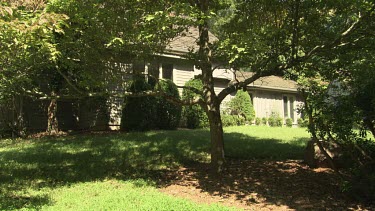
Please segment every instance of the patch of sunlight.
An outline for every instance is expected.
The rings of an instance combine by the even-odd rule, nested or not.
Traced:
[[[75,184],[71,186],[58,188],[51,191],[49,195],[50,199],[50,202],[40,207],[41,210],[123,210],[235,210],[233,209],[216,204],[207,205],[197,204],[191,201],[170,196],[160,192],[147,181],[143,180],[124,181],[112,180],[108,180],[104,181],[100,181]]]

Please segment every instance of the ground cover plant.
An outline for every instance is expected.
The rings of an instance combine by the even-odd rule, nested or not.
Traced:
[[[334,205],[317,202],[322,205],[335,208],[344,206],[339,194],[331,189],[335,187],[331,182],[332,172],[315,172],[294,161],[302,159],[304,148],[309,136],[305,129],[297,128],[272,128],[263,126],[226,127],[226,149],[228,157],[228,167],[221,178],[208,175],[209,157],[209,130],[199,130],[158,131],[125,133],[99,133],[81,134],[57,137],[34,138],[23,140],[4,139],[0,141],[0,210],[23,209],[62,210],[70,209],[77,210],[97,209],[156,210],[225,210],[264,206],[299,208],[318,203],[312,199],[308,202],[304,201],[300,204],[289,201],[286,197],[297,196],[306,198],[305,192],[324,200],[326,196],[312,192],[324,188],[329,189],[326,193],[336,201]],[[322,184],[316,183],[313,178],[321,178]]]

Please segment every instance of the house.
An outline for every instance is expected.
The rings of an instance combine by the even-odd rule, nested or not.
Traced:
[[[155,54],[152,61],[140,61],[130,67],[128,67],[146,74],[149,74],[160,79],[167,79],[171,80],[179,87],[184,86],[187,81],[194,78],[203,72],[195,66],[193,62],[186,57],[188,53],[197,51],[197,40],[199,36],[198,28],[191,27],[184,34],[173,39],[170,42],[163,53]],[[217,62],[212,65],[216,68],[213,73],[214,78],[215,92],[218,93],[228,86],[229,82],[234,79],[233,71],[232,71]],[[118,130],[121,122],[122,99],[117,98],[110,99],[111,106],[109,128],[113,130]],[[225,106],[233,96],[229,95],[224,99],[223,104]],[[214,41],[218,39],[211,33],[209,35],[211,40]],[[178,88],[181,96],[183,88]]]
[[[296,82],[290,80],[286,80],[281,77],[275,76],[263,77],[248,85],[247,89],[251,97],[256,116],[260,118],[269,117],[273,114],[280,117],[293,119],[293,123],[297,125],[297,119],[302,116],[297,110],[302,106],[303,101],[297,90],[298,87]],[[186,56],[189,52],[197,50],[197,40],[199,36],[199,32],[197,28],[190,28],[183,36],[179,36],[173,39],[168,45],[163,53],[155,55],[155,59],[150,62],[145,62],[137,64],[137,69],[141,69],[145,73],[153,75],[158,78],[166,79],[170,79],[178,86],[184,86],[187,81],[203,73],[194,66],[193,62],[188,60]],[[247,72],[232,71],[219,63],[214,63],[212,66],[217,67],[213,73],[214,77],[214,89],[217,94],[235,80],[241,81],[252,76],[253,73]],[[111,129],[118,129],[121,121],[121,109],[122,99],[118,100],[117,104],[113,104],[111,112],[111,121],[109,125]],[[236,94],[232,93],[223,100],[221,107],[225,109],[228,103]],[[216,41],[217,39],[213,34],[209,34],[211,40]],[[179,88],[180,94],[182,93],[182,88]]]
[[[196,43],[199,33],[198,28],[191,28],[182,36],[176,37],[169,43],[164,52],[154,55],[152,61],[139,61],[133,64],[115,64],[121,65],[120,69],[123,70],[118,77],[119,84],[114,84],[109,88],[114,92],[121,92],[125,89],[123,85],[130,72],[138,71],[159,78],[172,80],[178,86],[184,86],[187,81],[201,74],[201,70],[195,67],[193,62],[185,57],[190,51],[196,51],[198,47]],[[59,101],[57,116],[61,130],[84,130],[88,129],[95,130],[117,130],[120,128],[123,99],[119,97],[110,97],[97,99],[87,98],[88,99]],[[302,104],[302,100],[298,93],[296,83],[276,76],[270,76],[261,78],[246,87],[248,91],[255,109],[256,117],[269,117],[273,113],[285,118],[292,118],[295,125],[300,115],[297,111],[298,107]],[[47,127],[47,112],[48,102],[30,100],[24,111],[26,126],[32,131],[44,131]],[[214,62],[213,66],[217,68],[213,71],[214,79],[214,87],[217,94],[235,80],[241,81],[248,77],[253,73],[246,73],[234,72],[218,62]],[[223,100],[221,107],[225,109],[226,105],[236,94],[232,93]],[[212,33],[210,36],[212,41],[218,40]],[[182,88],[178,89],[182,94]]]
[[[298,86],[295,81],[283,79],[282,77],[276,76],[268,76],[266,77],[262,77],[247,86],[247,91],[249,92],[254,108],[256,117],[262,118],[265,117],[267,118],[271,116],[271,114],[284,118],[284,119],[289,118],[293,119],[293,124],[297,124],[297,119],[302,117],[300,112],[297,111],[303,106],[303,100],[301,96],[298,91]],[[253,73],[247,72],[239,72],[235,74],[238,81],[242,81],[247,78],[251,77]]]

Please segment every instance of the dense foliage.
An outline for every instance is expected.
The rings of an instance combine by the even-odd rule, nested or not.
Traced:
[[[286,126],[288,127],[292,127],[293,125],[293,119],[291,118],[286,118],[285,121]]]
[[[158,129],[176,129],[179,125],[181,116],[182,108],[181,106],[168,101],[165,97],[157,97],[155,107],[155,114],[153,114],[155,117],[155,124]],[[176,99],[180,99],[179,92],[177,86],[170,80],[160,80],[156,85],[154,89],[157,91],[161,91],[169,97],[172,97]]]
[[[152,96],[143,96],[141,97],[125,97],[122,111],[121,126],[121,130],[130,131],[136,130],[137,131],[143,131],[152,129],[156,127],[155,122],[156,107],[155,106],[156,102],[156,98]],[[140,75],[141,76],[135,76],[131,83],[129,85],[127,91],[135,93],[140,93],[144,91],[148,91],[154,88],[145,80],[144,76]]]
[[[164,2],[128,0],[130,1],[115,0],[110,3],[94,1],[58,0],[41,1],[37,0],[18,1],[6,0],[0,3],[0,66],[0,103],[8,104],[13,99],[23,95],[39,100],[51,100],[47,117],[55,124],[49,124],[47,130],[51,130],[50,125],[58,129],[58,122],[56,118],[58,100],[83,99],[88,96],[108,95],[109,87],[122,84],[124,68],[122,64],[145,58],[163,49],[169,39],[173,37],[186,26],[182,23],[188,21],[176,16],[170,16],[172,8],[168,8]],[[13,106],[10,110],[20,115],[13,119],[12,125],[19,125],[17,131],[22,129],[22,111]],[[176,27],[162,27],[172,23],[176,24]]]
[[[230,115],[224,114],[221,116],[222,120],[223,127],[234,126],[238,126],[245,125],[246,121],[244,117],[236,115]]]
[[[268,125],[272,127],[282,127],[283,123],[283,119],[280,117],[278,113],[274,112],[272,112],[270,116],[267,120],[268,121]]]
[[[229,113],[232,115],[237,115],[243,117],[247,122],[251,123],[255,117],[255,111],[253,106],[251,100],[249,93],[247,91],[239,90],[238,90],[234,98],[228,103],[229,109]]]
[[[182,118],[185,123],[187,128],[192,128],[190,129],[208,127],[208,118],[206,113],[201,106],[197,105],[189,105],[183,107]],[[192,87],[198,90],[202,90],[203,86],[201,80],[196,79],[192,79],[187,82],[186,81],[185,87]],[[196,97],[199,97],[199,95],[191,90],[187,89],[189,88],[184,88],[183,91],[182,96],[182,100],[186,100],[193,99]]]
[[[154,129],[176,129],[179,123],[181,115],[181,107],[168,101],[164,95],[164,97],[146,96],[136,96],[137,94],[141,94],[146,91],[154,90],[160,92],[169,97],[179,99],[179,95],[177,87],[172,81],[167,80],[165,81],[161,80],[156,83],[151,78],[145,79],[144,75],[135,75],[133,79],[128,86],[127,91],[136,95],[134,96],[129,96],[125,97],[122,113],[121,124],[121,129],[127,131],[142,131]]]
[[[262,120],[261,122],[261,118],[257,117],[256,119],[255,117],[255,125],[259,126],[260,124],[261,126]]]
[[[353,196],[358,196],[364,199],[373,200],[375,196],[374,194],[375,186],[370,184],[374,184],[374,177],[375,173],[373,168],[375,156],[375,140],[370,128],[366,123],[366,118],[370,118],[365,116],[363,111],[358,103],[356,96],[352,88],[347,87],[344,82],[340,83],[334,82],[329,85],[324,85],[320,82],[310,81],[309,92],[305,92],[306,102],[306,109],[309,115],[309,130],[312,135],[313,139],[319,142],[321,140],[339,146],[342,151],[340,166],[344,172],[350,172],[350,176],[346,175],[344,178],[347,182],[345,186],[345,190],[353,193]],[[333,163],[334,167],[338,169],[338,163]],[[326,150],[330,150],[328,147]]]

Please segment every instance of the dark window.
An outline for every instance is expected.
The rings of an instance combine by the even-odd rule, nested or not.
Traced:
[[[162,67],[162,78],[164,79],[168,79],[173,80],[173,65],[171,64],[163,64]]]
[[[288,98],[289,97],[285,96],[283,98],[283,103],[284,113],[284,117],[287,118],[289,117],[288,112]]]
[[[294,122],[294,101],[293,97],[291,97],[289,98],[290,108],[290,118],[292,118]]]
[[[157,62],[153,62],[149,64],[148,70],[149,74],[153,76],[154,77],[159,78],[159,63]]]
[[[133,73],[136,74],[140,74],[144,73],[145,69],[145,65],[144,62],[137,62],[133,64]]]

